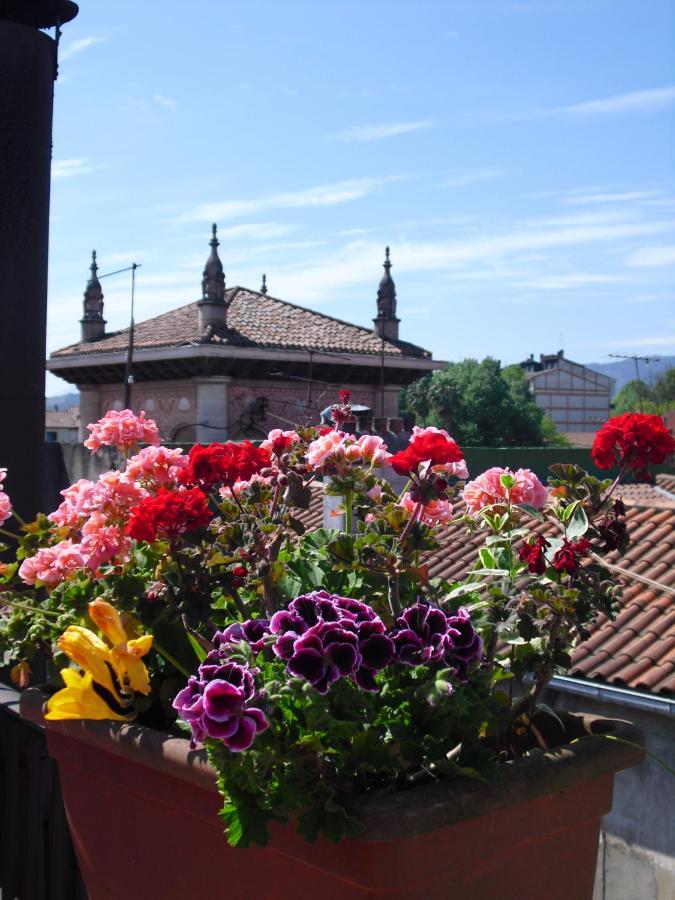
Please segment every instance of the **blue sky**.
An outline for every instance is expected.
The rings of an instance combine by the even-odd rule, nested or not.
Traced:
[[[227,283],[257,288],[265,271],[271,294],[369,327],[386,243],[392,250],[402,337],[427,347],[441,360],[492,355],[507,363],[564,347],[567,357],[583,362],[604,360],[612,352],[675,353],[675,6],[672,0],[464,0],[326,0],[248,1],[82,0],[80,15],[64,29],[55,99],[48,349],[76,341],[91,249],[97,249],[102,273],[137,262],[137,319],[141,319],[198,299],[211,222],[218,222]],[[124,275],[103,282],[108,329],[122,328],[128,320],[129,280]],[[68,389],[64,382],[48,375],[48,395]]]

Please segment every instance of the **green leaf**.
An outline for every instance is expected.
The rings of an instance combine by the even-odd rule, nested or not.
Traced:
[[[195,638],[193,635],[188,632],[187,635],[189,642],[192,647],[200,664],[205,659],[207,654],[205,649],[201,645]]]
[[[486,547],[482,547],[479,551],[479,556],[482,564],[485,569],[492,569],[496,568],[496,561],[495,557],[490,550]]]
[[[589,525],[585,510],[581,504],[578,504],[573,515],[567,525],[566,532],[568,540],[574,540],[583,536],[588,529]]]

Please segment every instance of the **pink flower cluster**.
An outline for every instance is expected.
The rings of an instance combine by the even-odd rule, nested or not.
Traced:
[[[366,464],[375,467],[384,466],[391,455],[387,450],[385,443],[382,438],[376,435],[366,434],[356,440],[354,435],[333,431],[318,438],[309,444],[306,458],[309,465],[318,470],[327,464],[340,467],[344,463]]]
[[[158,440],[156,424],[142,413],[137,417],[126,409],[120,413],[111,410],[100,422],[89,426],[93,436],[84,444],[93,450],[103,445],[113,446],[126,452],[141,441],[153,444],[129,459],[125,471],[106,471],[95,481],[81,479],[62,492],[63,502],[48,516],[55,525],[67,532],[67,537],[54,546],[40,549],[33,557],[24,560],[19,570],[20,577],[28,584],[41,584],[51,588],[80,570],[96,573],[102,565],[113,562],[122,563],[128,561],[131,541],[125,532],[131,509],[166,486],[178,486],[180,475],[190,461],[180,450],[156,446]]]
[[[548,491],[535,474],[529,469],[519,469],[513,472],[508,468],[493,467],[468,483],[464,488],[462,493],[469,512],[475,515],[488,506],[501,505],[509,498],[512,504],[526,504],[540,510],[545,504],[548,498]],[[509,491],[502,483],[501,478],[505,474],[515,479],[515,484]]]
[[[138,481],[150,488],[169,485],[178,483],[180,472],[189,466],[189,457],[183,454],[181,448],[169,449],[163,446],[149,446],[141,450],[128,460],[124,476],[127,481]]]
[[[84,446],[95,452],[103,446],[111,446],[126,454],[141,443],[157,446],[159,442],[159,438],[157,426],[153,420],[146,418],[144,410],[137,417],[131,410],[110,410],[97,423],[86,425],[92,436],[84,442]]]
[[[453,513],[453,506],[447,499],[440,498],[429,500],[422,506],[419,519],[429,526],[448,524],[451,522]],[[399,500],[396,505],[404,509],[411,515],[415,514],[418,507],[410,492],[405,492]]]
[[[73,573],[86,567],[86,560],[80,545],[76,544],[71,540],[65,540],[52,547],[40,548],[35,556],[24,560],[19,569],[19,575],[26,584],[33,585],[38,583],[51,588],[64,580]]]
[[[12,509],[10,500],[7,494],[0,488],[0,525],[4,524],[12,515]],[[6,468],[0,468],[0,486],[3,484],[6,476],[7,470]]]

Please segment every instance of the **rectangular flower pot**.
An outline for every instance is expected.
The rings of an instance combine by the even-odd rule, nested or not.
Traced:
[[[44,694],[32,688],[22,695],[22,715],[46,725],[49,753],[57,761],[70,828],[90,900],[249,900],[395,898],[410,900],[530,900],[591,900],[601,817],[611,809],[614,772],[642,762],[642,752],[596,734],[560,748],[505,764],[496,783],[488,785],[467,779],[450,779],[401,792],[357,798],[353,810],[364,822],[363,836],[334,844],[322,839],[310,846],[289,826],[274,826],[268,848],[230,849],[217,816],[221,801],[204,751],[190,751],[188,742],[138,725],[87,721],[43,722]],[[641,746],[644,738],[635,726],[615,720],[593,718],[589,727]]]

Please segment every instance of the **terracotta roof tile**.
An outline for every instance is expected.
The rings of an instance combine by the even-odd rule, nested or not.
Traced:
[[[225,292],[229,304],[226,328],[214,334],[206,342],[214,345],[279,349],[294,349],[379,355],[383,352],[387,357],[407,357],[430,358],[431,354],[422,348],[403,341],[382,341],[373,330],[360,326],[244,288],[234,287]],[[198,328],[198,303],[194,302],[136,324],[134,334],[134,346],[138,349],[174,347],[203,343],[203,337]],[[54,359],[84,354],[95,355],[126,350],[128,340],[128,328],[105,336],[99,341],[74,344],[51,353]]]

